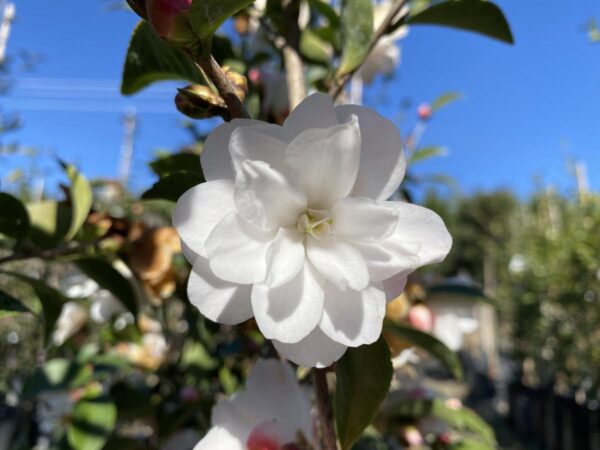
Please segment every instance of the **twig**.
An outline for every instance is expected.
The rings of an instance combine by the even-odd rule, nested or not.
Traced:
[[[302,60],[299,53],[300,39],[300,32],[298,20],[300,9],[300,2],[296,0],[291,0],[285,6],[286,26],[283,46],[282,51],[286,75],[288,89],[289,107],[292,111],[306,96],[306,84]]]
[[[326,379],[327,369],[315,369],[313,371],[313,378],[319,417],[319,422],[321,446],[323,450],[337,450],[337,441],[334,428],[333,421],[332,403]]]
[[[334,100],[340,95],[348,82],[353,76],[362,66],[381,38],[387,34],[390,27],[399,13],[405,6],[409,0],[400,0],[390,11],[374,34],[366,56],[360,64],[351,71],[344,75],[340,81],[331,88],[329,92]]]
[[[45,260],[52,259],[79,253],[80,252],[90,247],[95,246],[101,242],[103,238],[101,238],[85,243],[72,246],[64,246],[49,250],[43,250],[36,252],[24,252],[14,253],[0,259],[0,265],[11,262],[19,261],[36,258]]]
[[[199,57],[192,58],[204,73],[209,80],[214,84],[228,108],[231,118],[251,118],[244,105],[236,93],[236,88],[232,82],[227,76],[212,55],[205,58]]]

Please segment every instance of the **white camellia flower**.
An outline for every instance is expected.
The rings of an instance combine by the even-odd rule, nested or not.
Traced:
[[[409,30],[407,26],[401,26],[392,33],[384,36],[378,41],[361,68],[359,72],[362,80],[369,85],[377,74],[388,75],[392,73],[400,61],[401,55],[401,49],[396,42],[407,36]],[[395,3],[389,0],[384,0],[374,6],[374,30],[378,29],[391,10]],[[407,15],[409,11],[409,5],[401,9],[396,20],[397,20]]]
[[[227,324],[237,324],[254,316],[261,331],[285,357],[301,365],[321,367],[329,365],[341,357],[347,348],[372,343],[380,336],[386,305],[385,285],[390,289],[389,300],[395,298],[403,289],[407,274],[423,265],[442,260],[451,248],[451,238],[441,219],[430,210],[408,203],[386,201],[402,180],[405,170],[401,138],[395,125],[368,108],[352,105],[334,106],[329,96],[315,93],[303,101],[290,115],[282,126],[256,121],[238,119],[220,126],[207,138],[201,158],[207,182],[190,189],[179,199],[173,214],[173,222],[183,241],[184,254],[194,264],[187,288],[190,300],[208,319]]]
[[[55,325],[55,328],[52,335],[52,340],[55,346],[59,346],[63,344],[71,337],[80,331],[85,325],[88,319],[88,312],[86,308],[75,302],[69,301],[64,304]]]
[[[301,388],[291,367],[286,363],[273,359],[259,359],[249,373],[244,391],[237,392],[232,398],[220,400],[214,407],[212,413],[212,427],[204,438],[195,446],[194,450],[297,450],[307,448],[306,444],[317,450],[313,429],[310,398],[307,391]]]

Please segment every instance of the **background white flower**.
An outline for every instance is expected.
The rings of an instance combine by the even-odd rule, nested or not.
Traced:
[[[252,450],[266,448],[279,450],[305,447],[294,447],[293,443],[310,443],[315,449],[312,423],[310,399],[307,392],[301,388],[291,367],[286,363],[273,359],[259,359],[249,373],[244,391],[237,392],[232,398],[220,400],[212,410],[212,427],[207,434],[197,445],[194,450]]]
[[[64,304],[55,325],[55,328],[52,335],[52,341],[56,346],[60,346],[84,327],[88,319],[88,312],[86,308],[75,302],[69,301]]]
[[[433,212],[416,205],[385,201],[398,187],[405,170],[401,138],[395,125],[368,108],[352,105],[334,107],[330,98],[323,94],[314,94],[302,102],[281,126],[250,120],[237,120],[221,125],[207,138],[202,156],[202,162],[207,182],[189,190],[179,199],[173,215],[173,222],[183,241],[184,253],[193,264],[188,287],[189,300],[210,320],[234,325],[254,316],[260,329],[288,359],[305,366],[327,366],[342,356],[348,346],[357,346],[374,342],[380,336],[386,305],[384,283],[393,288],[388,299],[394,299],[403,288],[407,274],[420,266],[442,260],[450,249],[451,239],[441,219]]]
[[[362,80],[369,85],[377,74],[388,75],[392,73],[400,62],[401,56],[401,49],[396,42],[407,36],[409,30],[408,26],[401,26],[392,33],[384,36],[378,41],[361,68],[359,72]],[[374,6],[374,30],[378,29],[391,10],[395,3],[389,0],[384,0]],[[396,21],[409,13],[409,5],[402,8],[397,17]]]

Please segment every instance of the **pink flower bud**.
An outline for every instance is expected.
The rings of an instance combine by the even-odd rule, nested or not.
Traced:
[[[283,436],[284,433],[280,425],[273,421],[268,422],[264,422],[253,429],[247,441],[247,450],[280,450],[283,444],[286,439]]]
[[[408,314],[408,321],[413,327],[422,331],[431,331],[433,327],[433,315],[430,309],[426,305],[422,304],[418,304],[411,307]]]
[[[423,104],[419,105],[417,111],[419,119],[423,121],[426,121],[430,119],[432,114],[432,109],[430,105],[426,103],[421,103]]]
[[[196,42],[197,38],[193,32],[189,19],[190,8],[193,0],[147,0],[147,9],[148,21],[158,36],[171,44],[179,46],[185,46]]]

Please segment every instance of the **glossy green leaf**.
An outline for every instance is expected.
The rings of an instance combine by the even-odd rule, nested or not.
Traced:
[[[332,50],[331,45],[323,40],[313,31],[308,29],[302,31],[300,42],[300,53],[306,58],[312,61],[322,63],[330,63],[332,56]]]
[[[309,5],[316,10],[328,20],[330,25],[336,28],[340,27],[340,18],[334,8],[330,4],[323,0],[308,0]]]
[[[434,399],[408,400],[394,404],[386,413],[393,416],[399,416],[405,418],[416,419],[431,416],[441,420],[456,431],[472,433],[480,438],[480,441],[472,441],[480,443],[482,449],[496,448],[496,440],[494,430],[480,417],[475,412],[468,408],[464,407],[458,409],[447,406],[444,400],[438,398]]]
[[[194,32],[207,47],[205,50],[210,51],[208,44],[210,44],[212,37],[223,23],[237,12],[253,3],[253,0],[204,0],[192,2],[191,10],[191,22]]]
[[[28,203],[26,207],[30,220],[30,232],[29,237],[33,243],[43,248],[50,248],[58,244],[65,237],[68,232],[70,227],[71,215],[70,208],[63,203],[49,200],[43,200],[43,201]]]
[[[91,208],[93,200],[93,196],[91,187],[88,181],[80,172],[76,170],[74,166],[60,162],[70,180],[69,197],[71,209],[71,214],[70,225],[65,237],[68,241],[73,238],[79,230],[85,221]]]
[[[352,71],[362,64],[367,57],[369,52],[373,35],[373,4],[372,0],[344,0],[342,4],[341,21],[342,45],[342,55],[340,65],[338,71],[338,76],[346,74]]]
[[[101,450],[112,433],[116,422],[117,411],[115,406],[109,398],[104,396],[84,398],[77,402],[70,417],[70,422],[67,428],[67,436],[69,444],[75,449],[80,450]]]
[[[427,146],[429,147],[424,147],[417,150],[410,156],[409,164],[412,164],[423,161],[430,158],[438,156],[443,156],[447,155],[447,151],[445,148],[436,146]]]
[[[31,312],[23,303],[14,297],[4,291],[0,290],[0,319],[17,314]]]
[[[189,189],[205,181],[203,175],[192,172],[174,172],[158,180],[150,189],[143,193],[142,199],[163,199],[172,201],[176,201],[181,195]]]
[[[433,336],[409,326],[393,323],[386,323],[384,326],[384,331],[394,334],[401,339],[425,350],[431,355],[440,361],[450,372],[457,380],[462,380],[463,374],[461,363],[456,353],[451,350],[442,342]]]
[[[14,272],[0,272],[3,274],[16,278],[21,281],[30,285],[41,303],[44,319],[45,332],[44,334],[46,341],[47,341],[51,334],[62,309],[63,305],[67,300],[61,292],[47,285],[44,281],[32,278],[22,274]]]
[[[29,216],[25,207],[18,199],[6,193],[0,193],[0,233],[13,238],[20,240],[25,237],[28,233],[30,225]]]
[[[334,406],[337,431],[342,450],[348,450],[374,418],[389,389],[393,372],[388,345],[382,337],[374,344],[348,349],[344,356],[336,363],[336,372],[337,380]]]
[[[35,369],[32,375],[27,378],[23,390],[23,398],[28,400],[37,398],[41,392],[56,391],[64,391],[81,387],[87,384],[91,381],[93,372],[91,365],[87,364],[82,364],[63,358],[55,358],[46,362],[44,366]]]
[[[200,157],[197,153],[181,152],[158,158],[149,164],[153,172],[160,177],[162,177],[174,172],[184,171],[202,174],[202,170],[200,164]]]
[[[458,92],[448,92],[441,95],[431,104],[431,108],[432,112],[435,112],[455,101],[461,98],[461,94]]]
[[[103,259],[90,257],[83,257],[75,260],[74,262],[79,269],[100,286],[108,291],[112,294],[122,303],[125,308],[135,316],[137,316],[138,306],[136,291],[133,283],[135,282],[132,273],[128,280],[125,275],[115,268],[114,264]]]
[[[204,79],[195,65],[180,49],[170,46],[157,37],[147,22],[141,21],[135,29],[133,33],[127,53],[122,78],[121,92],[126,95],[131,95],[143,89],[154,82],[168,80],[182,80],[200,84],[204,83]]]
[[[411,25],[440,25],[475,32],[511,44],[515,42],[509,25],[501,9],[492,2],[480,0],[451,0],[435,4],[421,12],[409,18],[407,22]]]

